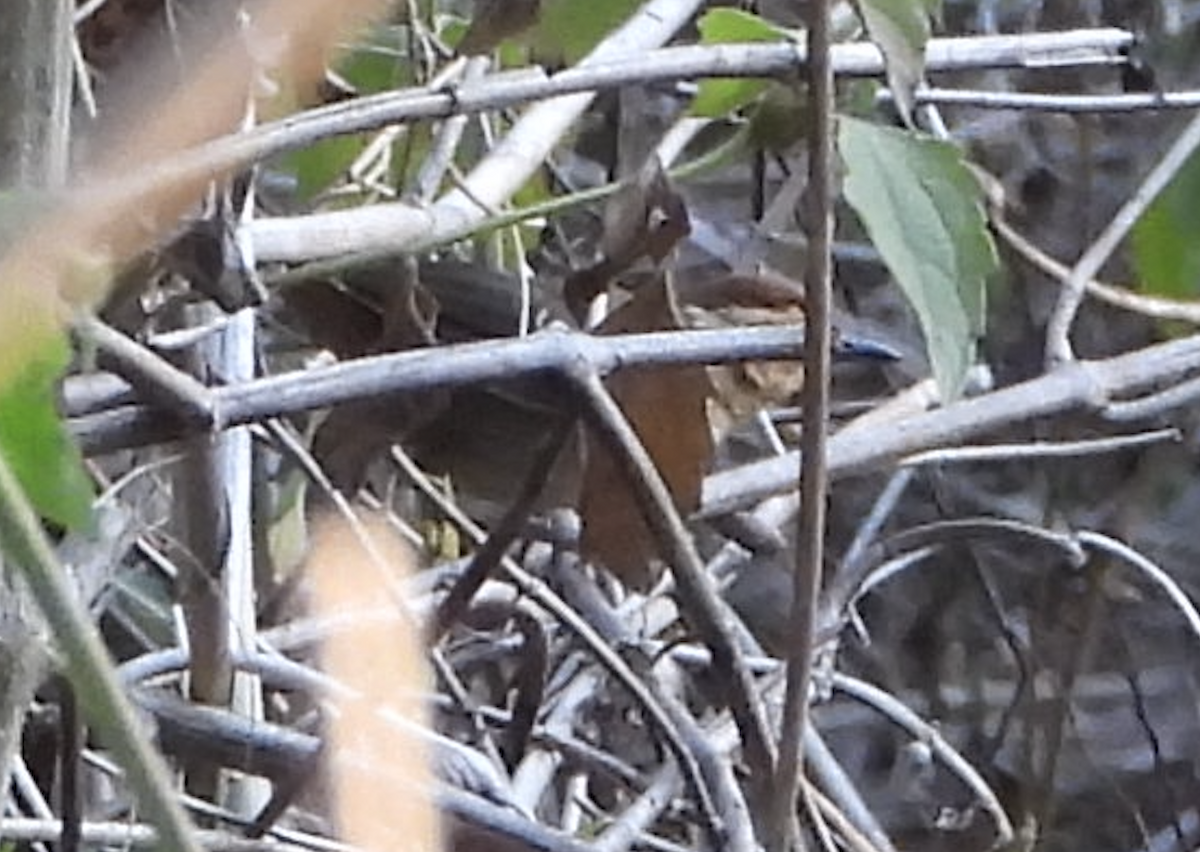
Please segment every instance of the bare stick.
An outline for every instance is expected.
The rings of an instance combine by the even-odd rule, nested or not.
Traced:
[[[726,690],[726,701],[740,730],[746,761],[753,767],[764,770],[756,780],[761,795],[764,781],[772,776],[775,759],[768,733],[768,722],[755,693],[754,683],[711,579],[707,573],[665,483],[634,430],[602,383],[600,375],[580,360],[568,366],[567,375],[587,405],[584,412],[589,422],[622,466],[644,517],[673,572],[684,613],[710,650],[717,680]]]
[[[1032,111],[1075,114],[1086,113],[1126,113],[1156,111],[1167,109],[1194,109],[1200,106],[1200,91],[1190,90],[1186,91],[1095,95],[1090,94],[1010,92],[940,88],[929,87],[918,90],[913,97],[916,105],[968,106],[986,109]],[[880,98],[891,99],[890,92],[882,92]]]
[[[190,821],[176,799],[165,763],[150,743],[140,721],[121,688],[99,634],[69,580],[66,569],[58,561],[39,521],[5,459],[0,455],[0,529],[5,545],[5,554],[24,579],[53,631],[65,659],[65,668],[74,686],[88,697],[85,707],[89,720],[121,760],[140,803],[161,833],[163,847],[188,852],[199,852]]]
[[[774,76],[803,67],[807,57],[797,44],[728,45],[666,49],[655,63],[648,49],[659,47],[692,13],[697,3],[680,0],[654,0],[645,7],[645,13],[614,34],[578,67],[547,78],[543,71],[523,72],[509,90],[519,100],[557,95],[528,109],[506,138],[466,178],[462,189],[449,192],[427,209],[403,204],[379,205],[291,218],[259,219],[250,229],[260,260],[296,262],[363,251],[410,250],[463,237],[478,226],[488,207],[498,210],[537,168],[559,137],[587,107],[595,90],[638,82],[706,76]],[[1119,29],[1025,37],[995,37],[988,44],[995,65],[1024,67],[1095,62],[1115,64],[1125,61],[1118,51],[1132,39]],[[447,92],[406,94],[406,103],[392,102],[388,122],[496,107],[498,98],[482,83]],[[953,44],[930,43],[928,64],[932,71],[979,65],[981,42],[957,41]],[[883,66],[874,45],[850,45],[843,55],[847,73],[879,74]],[[424,114],[414,115],[419,100]],[[396,107],[406,110],[399,118]]]
[[[650,333],[599,337],[564,331],[543,331],[524,338],[496,340],[388,354],[347,361],[326,368],[301,370],[208,391],[215,396],[217,429],[257,421],[273,416],[325,407],[386,392],[438,387],[457,387],[524,374],[560,371],[570,361],[584,360],[603,375],[622,367],[800,358],[802,345],[797,328],[776,326]],[[155,441],[176,437],[189,429],[189,425],[165,420],[146,407],[132,407],[120,412],[101,413],[87,421],[76,421],[77,433],[89,452],[115,448],[112,439],[130,428],[124,439],[145,443],[134,433],[149,426]],[[124,392],[116,386],[114,400],[119,400]]]
[[[808,6],[808,89],[809,121],[808,146],[809,180],[804,200],[809,246],[805,279],[805,380],[801,399],[804,417],[800,477],[801,498],[798,535],[793,572],[793,596],[788,628],[789,651],[785,696],[766,847],[773,852],[783,852],[797,844],[795,809],[803,769],[801,748],[808,719],[808,699],[812,668],[813,639],[823,567],[828,478],[826,456],[831,358],[831,332],[833,208],[833,111],[834,79],[830,56],[830,0],[812,0]]]
[[[211,426],[213,419],[213,404],[208,388],[201,382],[95,317],[85,316],[78,320],[75,326],[77,333],[96,346],[109,367],[124,378],[150,401],[161,405],[185,420],[202,428]]]
[[[469,567],[440,604],[434,616],[428,638],[431,643],[437,642],[453,625],[467,608],[475,594],[498,565],[514,540],[518,537],[532,510],[533,506],[573,430],[574,420],[564,418],[541,448],[523,484],[505,514],[476,553]]]
[[[1051,368],[1073,360],[1074,356],[1069,339],[1071,328],[1082,301],[1087,283],[1096,277],[1102,267],[1146,209],[1185,164],[1200,144],[1200,115],[1196,115],[1136,191],[1117,212],[1106,228],[1078,260],[1064,284],[1047,328],[1046,351],[1046,366]]]
[[[1093,279],[1084,283],[1088,295],[1111,306],[1160,320],[1178,320],[1193,324],[1200,324],[1200,306],[1190,300],[1179,300],[1138,293],[1124,287],[1116,286]],[[1062,285],[1071,275],[1071,269],[1049,256],[1017,230],[1001,215],[993,211],[990,217],[990,224],[996,234],[1002,238],[1024,259],[1043,273]]]

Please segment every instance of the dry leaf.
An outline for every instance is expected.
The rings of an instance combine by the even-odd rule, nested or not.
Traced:
[[[612,280],[638,261],[647,257],[658,263],[668,256],[678,242],[690,233],[690,223],[686,207],[680,195],[674,190],[657,157],[651,157],[642,169],[611,198],[605,208],[604,229],[601,241],[602,259],[593,266],[571,275],[564,284],[564,298],[572,314],[583,324],[591,302],[607,288]]]
[[[798,325],[804,323],[803,288],[799,282],[773,273],[761,273],[754,275],[728,275],[717,278],[680,280],[676,286],[682,315],[690,328],[724,328],[761,325]],[[804,380],[803,364],[795,361],[761,361],[707,367],[715,392],[710,412],[714,431],[721,436],[763,408],[787,404],[801,391]]]

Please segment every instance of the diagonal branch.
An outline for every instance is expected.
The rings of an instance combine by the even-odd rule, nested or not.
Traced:
[[[707,573],[664,482],[634,430],[604,386],[599,374],[584,361],[576,361],[566,367],[566,376],[586,403],[583,414],[624,470],[642,514],[656,538],[665,561],[671,566],[684,613],[711,652],[717,682],[726,690],[725,700],[738,724],[747,763],[755,769],[760,801],[766,790],[762,786],[774,771],[775,755],[769,736],[769,725],[755,689],[754,683],[711,577]]]

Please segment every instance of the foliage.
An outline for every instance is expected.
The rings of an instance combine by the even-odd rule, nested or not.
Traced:
[[[1195,237],[1200,231],[1200,156],[1194,156],[1168,187],[1149,207],[1141,217],[1132,234],[1133,256],[1136,264],[1140,286],[1145,292],[1180,299],[1195,298],[1200,292],[1200,242]]]
[[[84,527],[90,519],[91,487],[77,446],[66,433],[55,404],[56,386],[69,360],[69,349],[63,335],[52,333],[43,340],[36,355],[26,361],[21,371],[0,386],[0,451],[8,460],[34,507],[46,518],[68,528]]]
[[[703,44],[749,43],[777,41],[787,36],[786,31],[751,13],[731,8],[708,9],[697,24]],[[691,113],[699,117],[722,118],[754,102],[769,85],[763,81],[753,79],[723,78],[711,78],[700,82],[698,91],[690,106]]]
[[[841,119],[838,147],[847,168],[846,195],[920,318],[935,376],[946,399],[957,395],[973,362],[976,343],[984,332],[986,280],[996,268],[996,256],[982,213],[980,188],[953,145],[848,118]]]
[[[930,17],[938,13],[943,0],[856,0],[856,5],[870,38],[880,49],[886,60],[888,81],[895,98],[896,105],[906,123],[911,123],[912,99],[913,93],[924,77],[924,49],[930,35]]]

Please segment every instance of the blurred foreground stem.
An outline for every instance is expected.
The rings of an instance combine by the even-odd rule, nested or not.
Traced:
[[[88,721],[117,756],[141,806],[159,830],[158,848],[175,852],[200,852],[190,822],[174,795],[166,766],[143,733],[144,728],[124,693],[95,626],[71,584],[65,567],[60,564],[40,523],[6,459],[0,453],[0,547],[26,583],[41,610],[64,657],[65,668]]]

